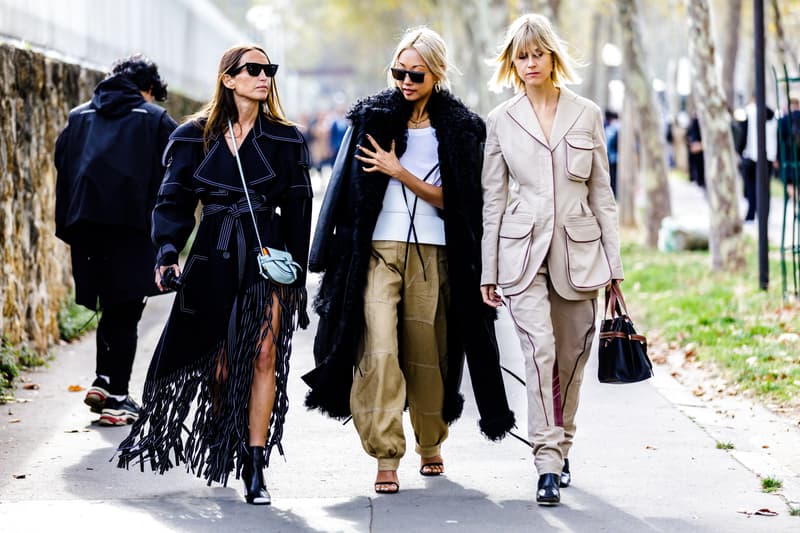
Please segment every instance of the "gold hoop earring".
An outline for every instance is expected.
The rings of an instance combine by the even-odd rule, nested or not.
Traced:
[[[437,92],[441,92],[442,88],[442,84],[441,81],[437,81],[434,85],[434,90]]]

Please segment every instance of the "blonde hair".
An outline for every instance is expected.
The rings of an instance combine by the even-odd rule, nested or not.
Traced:
[[[387,69],[387,83],[390,88],[397,88],[397,81],[392,77],[390,69],[395,66],[402,52],[408,49],[413,49],[418,52],[436,81],[435,87],[437,91],[443,88],[450,90],[450,83],[447,73],[448,69],[458,71],[448,60],[446,44],[441,36],[433,30],[424,26],[421,26],[407,30],[398,44]]]
[[[240,60],[248,51],[255,50],[263,53],[269,63],[269,57],[263,48],[255,45],[238,45],[226,50],[220,60],[215,91],[213,97],[201,110],[190,117],[199,124],[204,120],[203,129],[204,148],[208,151],[212,138],[225,131],[228,119],[234,122],[238,121],[238,110],[235,103],[232,90],[227,88],[223,82],[223,78],[233,68],[237,66]],[[280,101],[274,77],[271,77],[269,94],[265,102],[261,106],[261,114],[269,120],[275,123],[287,125],[293,124],[285,116]]]
[[[499,93],[504,87],[514,87],[517,92],[524,90],[524,83],[516,71],[514,64],[514,59],[520,52],[536,48],[552,54],[553,69],[551,74],[551,78],[556,86],[569,83],[574,84],[580,83],[581,79],[575,70],[579,64],[567,53],[567,45],[556,34],[547,18],[537,14],[525,14],[516,19],[509,27],[500,52],[491,62],[497,66],[489,83],[489,87]]]

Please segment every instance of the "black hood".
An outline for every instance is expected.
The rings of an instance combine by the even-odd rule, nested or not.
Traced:
[[[92,100],[92,106],[99,113],[105,116],[119,116],[128,113],[132,109],[146,102],[137,86],[125,76],[114,75],[100,82],[95,88]]]

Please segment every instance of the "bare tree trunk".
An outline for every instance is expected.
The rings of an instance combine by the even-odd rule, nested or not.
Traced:
[[[623,49],[623,63],[626,98],[633,99],[639,124],[640,141],[640,166],[645,192],[645,216],[646,244],[651,247],[656,247],[658,239],[658,233],[663,219],[671,214],[671,209],[665,155],[665,146],[657,101],[649,83],[650,78],[646,72],[646,57],[640,30],[640,23],[635,0],[618,0],[619,26],[622,35]]]
[[[728,0],[726,17],[722,33],[723,38],[722,63],[722,84],[726,103],[729,110],[735,109],[735,69],[739,40],[742,0]]]
[[[740,190],[730,126],[731,118],[725,106],[725,102],[715,68],[714,45],[710,30],[710,18],[707,0],[685,0],[687,9],[689,32],[689,54],[692,67],[694,100],[702,134],[706,182],[710,204],[710,245],[712,270],[738,271],[745,267],[742,233],[742,223],[738,207]]]
[[[599,10],[595,8],[592,18],[591,55],[589,67],[589,76],[586,84],[585,95],[603,108],[607,106],[604,98],[601,102],[600,85],[604,82],[603,77],[604,71],[606,67],[602,62],[601,54],[602,48],[601,33],[603,22],[603,16]]]
[[[781,14],[779,9],[778,0],[769,0],[772,8],[776,34],[776,42],[778,49],[780,62],[788,64],[787,71],[788,69],[791,76],[796,68],[798,68],[798,59],[789,45],[784,32]],[[783,73],[783,64],[779,68],[779,76],[782,77]]]
[[[635,213],[635,199],[638,174],[637,169],[638,168],[636,150],[636,129],[635,125],[637,121],[635,106],[632,98],[624,98],[623,107],[620,119],[620,130],[618,134],[617,199],[619,223],[626,227],[635,227],[637,223]]]

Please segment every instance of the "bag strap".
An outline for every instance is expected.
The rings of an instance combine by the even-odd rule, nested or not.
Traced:
[[[259,246],[262,255],[268,255],[261,241],[256,219],[252,206],[249,195],[246,182],[244,175],[242,166],[238,151],[238,147],[234,136],[232,124],[230,118],[228,118],[229,131],[240,176],[242,183],[245,196],[254,227],[254,229]]]

